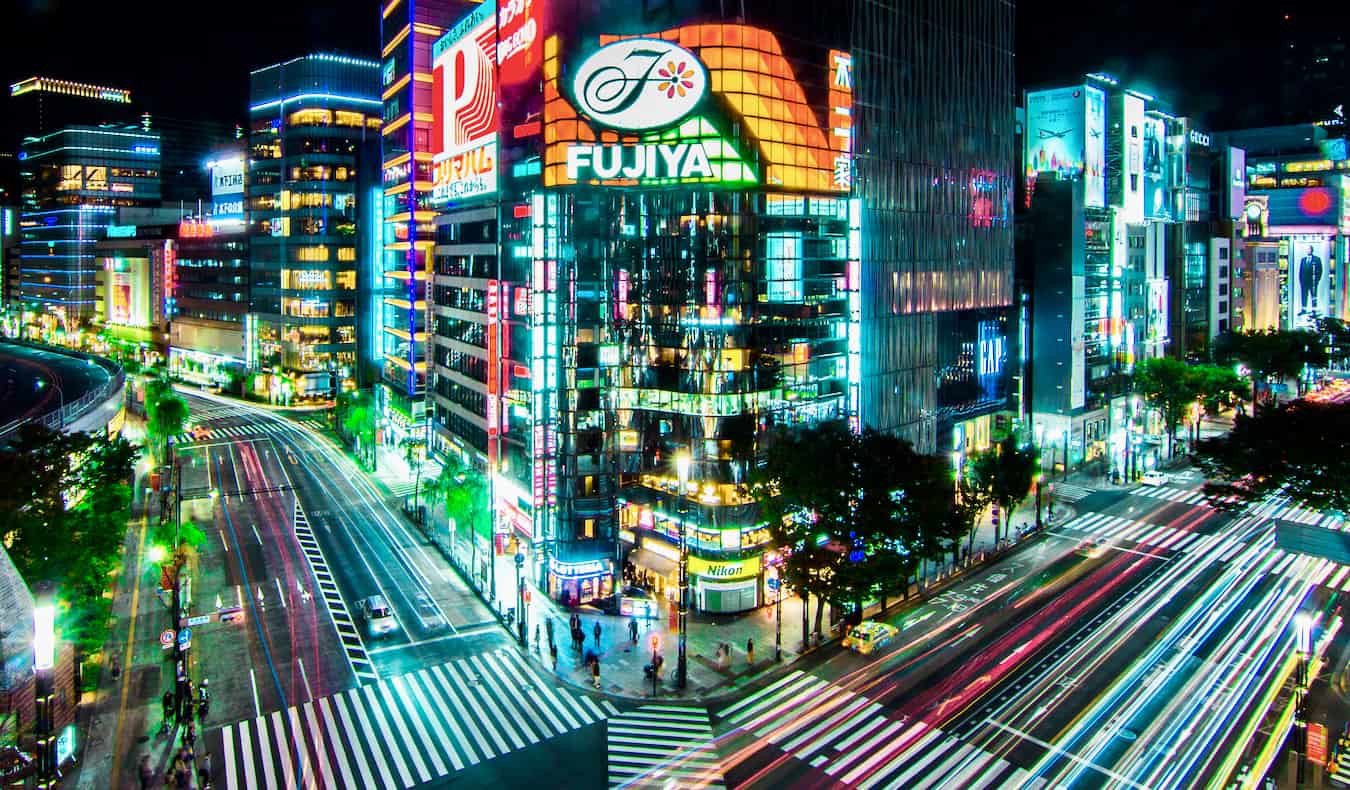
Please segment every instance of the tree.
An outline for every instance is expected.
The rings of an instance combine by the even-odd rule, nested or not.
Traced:
[[[1301,374],[1307,366],[1323,366],[1328,362],[1325,344],[1315,333],[1304,330],[1253,330],[1237,333],[1227,333],[1220,335],[1216,343],[1216,355],[1220,360],[1241,362],[1250,372],[1252,383],[1252,401],[1257,403],[1260,385],[1290,378],[1297,378],[1300,395],[1303,385]]]
[[[905,594],[921,560],[945,552],[966,527],[954,502],[955,484],[949,463],[944,457],[919,455],[907,441],[870,430],[855,436],[843,422],[829,422],[805,429],[777,433],[768,445],[764,464],[757,470],[750,485],[775,544],[784,555],[783,577],[802,597],[817,596],[815,631],[820,632],[824,602],[858,611],[867,600]]]
[[[1033,446],[1021,446],[1015,437],[1008,436],[984,451],[973,454],[968,463],[967,479],[970,484],[962,490],[999,506],[1002,516],[1000,527],[1008,526],[1014,511],[1029,495],[1037,472],[1039,453]],[[1001,539],[1000,528],[995,528],[995,543]]]
[[[1160,412],[1167,432],[1169,443],[1169,457],[1173,455],[1176,431],[1190,406],[1197,398],[1194,377],[1190,375],[1189,366],[1180,360],[1164,357],[1146,359],[1136,365],[1133,376],[1133,388],[1153,408]]]
[[[337,406],[340,417],[339,425],[344,436],[352,442],[357,456],[368,464],[373,460],[375,437],[375,410],[373,398],[369,392],[363,391],[343,392],[339,396]]]
[[[1314,509],[1350,512],[1350,403],[1320,402],[1299,400],[1275,406],[1263,406],[1253,415],[1240,415],[1227,435],[1200,440],[1195,458],[1211,480],[1205,487],[1205,492],[1217,505],[1233,499],[1240,503],[1253,501],[1275,492],[1282,492],[1298,502]]]
[[[478,538],[492,539],[492,522],[488,483],[482,472],[472,465],[463,461],[458,455],[450,453],[437,476],[422,483],[422,492],[430,506],[441,506],[450,527],[451,555],[459,532],[464,531],[470,543],[472,562],[471,573],[477,571]]]

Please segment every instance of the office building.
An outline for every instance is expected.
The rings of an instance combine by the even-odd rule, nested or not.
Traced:
[[[251,72],[245,207],[250,260],[251,308],[245,331],[251,366],[267,374],[267,386],[289,388],[296,398],[331,397],[336,388],[357,387],[363,371],[358,365],[358,313],[366,296],[359,292],[363,274],[368,282],[377,259],[379,117],[378,63],[333,54],[313,54]]]
[[[1281,80],[1279,88],[1280,122],[1286,124],[1303,124],[1332,119],[1343,120],[1350,104],[1350,42],[1339,7],[1317,0],[1297,0],[1280,4],[1281,14],[1272,44],[1278,47]]]
[[[64,333],[93,318],[96,304],[94,292],[95,259],[93,245],[100,239],[118,207],[158,205],[159,201],[159,135],[119,119],[134,117],[127,91],[36,77],[11,85],[10,108],[19,114],[21,128],[28,129],[19,148],[24,192],[21,225],[21,298],[47,311]]]
[[[1234,265],[1235,217],[1241,212],[1243,186],[1230,176],[1243,167],[1243,151],[1215,142],[1189,119],[1171,114],[1152,96],[1122,86],[1107,74],[1091,74],[1081,84],[1026,93],[1022,157],[1026,182],[1018,260],[1030,285],[1026,358],[1034,436],[1048,468],[1071,469],[1095,462],[1103,474],[1136,475],[1156,460],[1140,403],[1128,396],[1133,368],[1140,360],[1167,355],[1190,360],[1205,360],[1214,337],[1241,325],[1242,312]]]
[[[975,446],[1007,403],[1006,337],[1012,293],[1010,210],[1014,178],[1011,7],[972,1],[919,25],[915,17],[868,0],[836,5],[745,3],[745,22],[724,15],[717,3],[677,0],[636,8],[620,2],[518,7],[485,3],[451,25],[431,53],[438,108],[433,121],[431,204],[437,211],[430,301],[431,359],[427,393],[435,450],[461,453],[489,471],[495,526],[480,549],[463,534],[438,535],[464,563],[488,551],[524,553],[525,569],[551,597],[576,602],[605,595],[626,576],[639,575],[671,593],[682,532],[687,540],[694,608],[712,612],[742,611],[769,601],[779,585],[767,534],[743,484],[775,429],[835,419],[901,433],[928,453]],[[588,77],[634,58],[635,35],[662,41],[660,80],[636,81],[631,104],[613,107],[585,90]],[[993,67],[984,80],[956,81],[960,67],[976,61]],[[680,480],[676,458],[689,457],[688,480]],[[969,29],[964,13],[991,21]]]
[[[379,306],[371,315],[377,319],[361,330],[370,333],[376,360],[382,371],[377,391],[385,441],[394,446],[412,437],[423,438],[426,425],[424,396],[427,378],[427,288],[430,279],[434,213],[430,205],[432,170],[432,115],[434,108],[431,53],[433,45],[473,3],[462,0],[394,0],[381,3],[381,84],[384,122],[382,130],[383,246]]]

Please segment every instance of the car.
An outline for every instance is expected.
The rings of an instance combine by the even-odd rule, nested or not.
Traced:
[[[1101,556],[1105,550],[1105,546],[1102,542],[1095,538],[1089,538],[1082,541],[1076,548],[1076,552],[1081,556],[1089,558],[1095,558]]]
[[[362,599],[359,603],[359,612],[365,626],[367,635],[371,638],[377,638],[397,631],[399,627],[392,610],[382,595],[373,595]]]
[[[1141,481],[1144,485],[1151,486],[1159,486],[1167,484],[1170,480],[1170,477],[1164,473],[1156,471],[1149,471],[1142,476]]]
[[[656,599],[651,593],[644,589],[630,586],[625,588],[620,596],[619,605],[619,613],[624,616],[634,616],[642,618],[656,618],[659,613]]]
[[[896,627],[888,624],[870,620],[864,621],[850,629],[843,641],[843,646],[864,655],[869,655],[877,649],[889,643],[899,632]]]

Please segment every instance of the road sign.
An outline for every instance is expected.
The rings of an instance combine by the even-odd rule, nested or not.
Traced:
[[[522,552],[518,550],[515,555],[515,564],[518,568],[523,566],[525,562],[525,558]]]
[[[1316,764],[1325,764],[1327,760],[1327,730],[1324,724],[1310,723],[1307,729],[1307,758]]]
[[[779,579],[771,577],[766,579],[766,587],[771,591],[776,591],[779,589],[780,583]]]
[[[161,644],[163,649],[167,649],[171,648],[174,642],[174,638],[175,634],[173,630],[169,629],[163,631],[160,638]]]
[[[190,628],[184,628],[178,632],[178,642],[181,648],[185,648],[190,644],[192,632]]]
[[[243,619],[243,611],[241,607],[237,606],[228,607],[222,608],[218,611],[220,623],[231,622]]]
[[[211,615],[199,615],[198,616],[188,617],[185,624],[190,627],[203,625],[209,623],[211,620]]]

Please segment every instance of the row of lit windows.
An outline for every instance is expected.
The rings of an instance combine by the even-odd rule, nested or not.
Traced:
[[[330,125],[344,127],[360,127],[365,126],[378,129],[381,124],[381,120],[373,116],[368,117],[361,113],[344,110],[332,110],[315,108],[295,111],[288,118],[288,123],[293,126],[302,125]]]
[[[281,288],[293,290],[316,290],[320,291],[333,290],[336,284],[336,290],[356,290],[356,272],[352,270],[342,270],[334,272],[326,270],[303,270],[283,269],[281,273]]]
[[[311,298],[288,298],[282,298],[282,314],[288,316],[310,318],[348,317],[355,316],[355,302],[350,300],[339,300],[331,302],[327,300]]]

